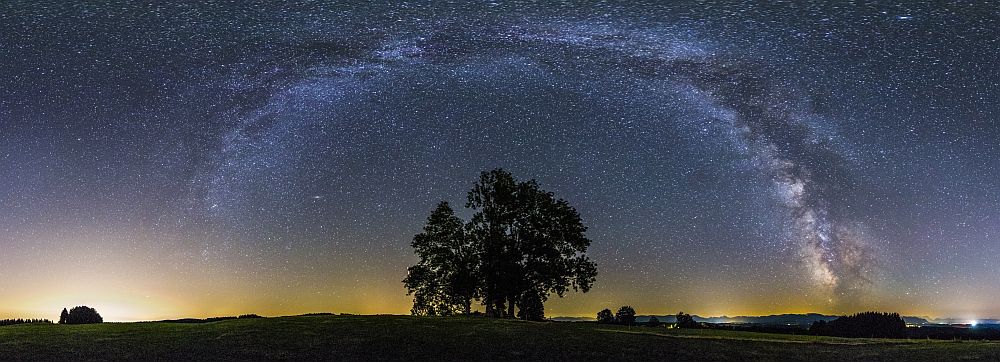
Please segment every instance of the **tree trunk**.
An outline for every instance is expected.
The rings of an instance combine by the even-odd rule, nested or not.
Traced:
[[[513,297],[509,297],[508,299],[509,303],[508,308],[508,318],[516,318],[515,309],[515,298]]]

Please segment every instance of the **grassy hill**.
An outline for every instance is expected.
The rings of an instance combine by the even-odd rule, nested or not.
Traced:
[[[305,316],[261,319],[242,319],[200,324],[154,322],[90,325],[21,325],[0,327],[0,359],[45,359],[102,360],[106,359],[181,360],[315,359],[328,360],[435,360],[450,359],[473,360],[566,360],[661,360],[665,359],[698,360],[731,360],[736,359],[833,361],[856,360],[1000,360],[1000,342],[872,340],[708,330],[679,330],[660,328],[605,326],[589,323],[542,323],[476,318],[424,318],[401,316]]]

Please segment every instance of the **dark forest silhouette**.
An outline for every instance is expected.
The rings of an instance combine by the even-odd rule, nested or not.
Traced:
[[[906,324],[899,314],[895,313],[864,312],[841,317],[829,322],[819,321],[814,322],[809,329],[811,333],[828,336],[874,338],[905,338],[907,334]]]
[[[577,211],[564,200],[555,198],[553,193],[542,190],[535,180],[520,182],[507,171],[498,169],[480,174],[479,180],[468,193],[466,207],[475,212],[467,223],[457,216],[447,202],[440,202],[429,217],[422,233],[415,236],[412,245],[420,261],[409,269],[404,284],[414,299],[412,315],[435,315],[470,314],[473,302],[478,300],[485,306],[486,316],[532,320],[544,320],[544,303],[552,293],[562,297],[569,290],[588,292],[595,280],[597,273],[596,265],[584,254],[591,242],[584,234],[586,229]]]
[[[60,317],[59,324],[84,324],[103,323],[103,318],[95,309],[85,306],[77,306],[68,311],[64,308]]]

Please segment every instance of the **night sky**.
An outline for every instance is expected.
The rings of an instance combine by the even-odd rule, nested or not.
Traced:
[[[686,312],[702,315],[751,315],[799,312],[842,313],[873,309],[920,316],[970,318],[1000,317],[1000,4],[944,1],[937,5],[791,1],[764,5],[753,2],[489,2],[354,4],[313,1],[282,5],[238,1],[197,4],[133,2],[77,4],[16,0],[0,2],[0,317],[55,317],[64,306],[91,305],[109,320],[137,320],[253,313],[275,315],[311,312],[408,313],[411,301],[400,282],[416,259],[409,244],[439,200],[460,206],[480,171],[502,167],[568,200],[583,216],[600,274],[592,292],[549,301],[548,316],[592,316],[600,309],[630,304],[641,314]]]

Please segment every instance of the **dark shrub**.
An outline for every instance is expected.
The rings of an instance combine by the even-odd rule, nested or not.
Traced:
[[[662,324],[657,317],[653,316],[652,315],[646,323],[646,326],[653,327],[658,327]]]

